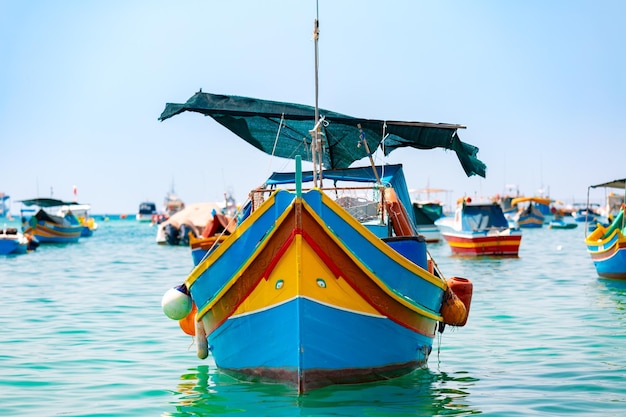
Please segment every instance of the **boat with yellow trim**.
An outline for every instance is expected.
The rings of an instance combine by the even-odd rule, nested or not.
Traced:
[[[237,217],[238,223],[231,234],[211,246],[183,283],[167,291],[161,300],[165,315],[178,321],[184,332],[195,335],[197,355],[204,360],[211,353],[219,370],[244,380],[282,382],[293,386],[300,393],[334,384],[362,383],[393,378],[410,372],[426,364],[437,331],[442,332],[446,325],[462,326],[468,318],[472,291],[471,280],[454,277],[446,279],[428,253],[424,239],[419,236],[402,165],[375,165],[371,150],[382,150],[385,155],[399,148],[454,150],[466,174],[485,176],[486,167],[477,157],[478,148],[461,141],[456,132],[462,125],[357,118],[319,108],[297,104],[228,95],[209,94],[198,91],[185,104],[168,103],[159,120],[165,120],[188,110],[210,117],[242,139],[269,155],[295,160],[295,172],[273,173],[261,186],[253,190]],[[349,167],[353,162],[369,157],[370,167]],[[312,162],[312,171],[302,172],[301,160]],[[319,27],[315,22],[316,55]]]
[[[511,206],[517,210],[513,217],[514,220],[519,228],[542,228],[546,220],[546,216],[544,212],[550,212],[550,205],[556,201],[546,197],[519,197],[513,199],[511,202]]]
[[[622,204],[619,208],[617,213],[608,226],[597,223],[595,228],[585,239],[585,243],[587,247],[587,251],[590,255],[596,269],[597,273],[600,277],[615,279],[626,279],[626,220],[624,217],[624,212],[626,205]],[[589,198],[589,190],[598,187],[622,189],[626,196],[626,179],[621,179],[591,186],[588,188],[588,200]]]
[[[350,168],[342,166],[367,156],[365,134],[378,146],[386,136],[387,149],[401,143],[450,149],[451,142],[461,161],[465,161],[468,175],[484,172],[484,164],[474,157],[477,149],[459,141],[456,132],[458,125],[373,121],[325,112],[325,123],[318,123],[335,153],[319,155],[317,161],[335,161],[340,166],[303,172],[296,167],[296,172],[274,173],[259,187],[253,190],[241,210],[237,227],[210,249],[180,286],[167,292],[162,301],[167,316],[181,321],[181,326],[196,336],[198,356],[205,358],[211,353],[219,369],[241,379],[284,382],[295,385],[299,393],[332,384],[359,383],[395,377],[413,371],[427,362],[437,330],[442,331],[446,324],[458,325],[467,319],[471,296],[461,300],[451,291],[449,283],[428,254],[425,241],[417,233],[410,197],[401,165],[370,166]],[[213,95],[199,92],[184,105],[168,104],[160,119],[166,119],[178,113],[181,108],[209,115],[242,137],[275,152],[295,152],[289,136],[309,133],[313,114],[307,106],[280,102],[280,111],[272,109],[277,103],[255,99]],[[342,153],[340,145],[347,149],[351,136],[362,144]],[[278,125],[279,141],[269,127]],[[185,309],[173,308],[180,300]],[[381,136],[385,124],[390,134]],[[455,278],[468,286],[471,281]],[[191,321],[196,329],[188,330]]]
[[[468,256],[518,256],[523,232],[518,228],[512,228],[506,218],[500,205],[496,202],[473,201],[469,196],[458,200],[454,216],[448,216],[438,219],[435,223],[440,230],[444,238],[449,245],[453,254]]]
[[[23,232],[24,234],[33,236],[41,243],[74,243],[78,242],[84,227],[76,215],[69,211],[60,215],[52,211],[53,209],[64,206],[70,206],[78,203],[64,201],[51,198],[36,198],[21,201],[22,205],[30,208],[22,208],[21,213]]]

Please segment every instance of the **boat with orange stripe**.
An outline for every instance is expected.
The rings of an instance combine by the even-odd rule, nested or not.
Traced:
[[[443,236],[450,247],[453,254],[468,256],[518,256],[522,237],[521,229],[510,227],[508,221],[505,217],[501,207],[497,202],[474,202],[468,197],[459,200],[453,217],[442,217],[435,221]]]
[[[463,326],[468,318],[472,292],[471,280],[459,277],[446,278],[428,252],[425,240],[418,233],[402,165],[375,165],[370,148],[388,153],[398,148],[447,149],[455,151],[467,175],[485,175],[485,166],[476,156],[478,149],[458,139],[459,125],[362,119],[304,105],[198,92],[184,104],[167,103],[161,121],[190,110],[211,117],[241,138],[269,155],[295,159],[295,171],[274,173],[250,193],[239,214],[237,226],[209,249],[184,281],[166,292],[161,303],[166,316],[177,321],[185,333],[195,335],[197,357],[203,359],[211,355],[219,369],[242,380],[280,382],[293,387],[298,394],[333,384],[356,384],[399,377],[427,364],[435,336],[449,326]],[[368,157],[370,166],[349,167],[354,162]],[[301,160],[311,161],[313,170],[302,172]]]

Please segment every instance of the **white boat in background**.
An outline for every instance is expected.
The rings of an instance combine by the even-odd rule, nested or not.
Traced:
[[[205,228],[215,213],[222,213],[223,205],[216,203],[207,203],[193,203],[173,215],[169,218],[158,225],[156,239],[157,244],[182,245],[189,245],[189,236],[190,232],[196,238],[202,236]]]
[[[163,211],[166,220],[172,216],[176,213],[184,209],[186,204],[179,198],[175,192],[173,184],[171,190],[167,192],[164,200]]]
[[[140,203],[137,215],[136,216],[137,221],[142,222],[153,222],[153,216],[158,215],[155,203],[150,201],[145,201]]]
[[[94,231],[98,229],[98,224],[96,223],[94,218],[90,216],[91,205],[87,204],[74,204],[64,205],[60,207],[57,213],[58,216],[63,217],[70,212],[75,215],[83,226],[83,230],[81,232],[81,237],[88,237],[93,235]]]
[[[442,236],[440,230],[435,224],[436,220],[444,216],[444,205],[439,199],[430,199],[430,194],[435,193],[449,193],[449,190],[441,189],[428,188],[416,190],[409,190],[412,197],[412,206],[415,218],[417,232],[422,235],[427,243],[436,243],[442,240]],[[426,194],[426,199],[420,199],[422,194]]]

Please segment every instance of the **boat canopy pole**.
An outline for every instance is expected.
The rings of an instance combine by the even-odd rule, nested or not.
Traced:
[[[371,153],[366,139],[365,134],[362,129],[361,124],[357,124],[360,134],[360,138],[358,146],[361,146],[362,143],[365,148],[366,154],[367,154],[373,171],[377,181],[377,184],[380,185],[382,184],[379,176]]]

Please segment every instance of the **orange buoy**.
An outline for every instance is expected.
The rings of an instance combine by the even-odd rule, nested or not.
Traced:
[[[466,315],[464,320],[455,326],[461,326],[465,325],[469,315],[473,290],[473,286],[472,282],[468,279],[459,277],[452,277],[447,280],[448,287],[464,305],[466,311]]]
[[[197,310],[195,303],[192,303],[192,308],[188,315],[184,318],[179,321],[179,325],[183,331],[187,334],[191,336],[195,336],[196,332],[195,317]]]
[[[449,287],[445,292],[443,297],[441,309],[441,313],[444,323],[453,326],[463,326],[467,319],[467,310],[464,304]]]

